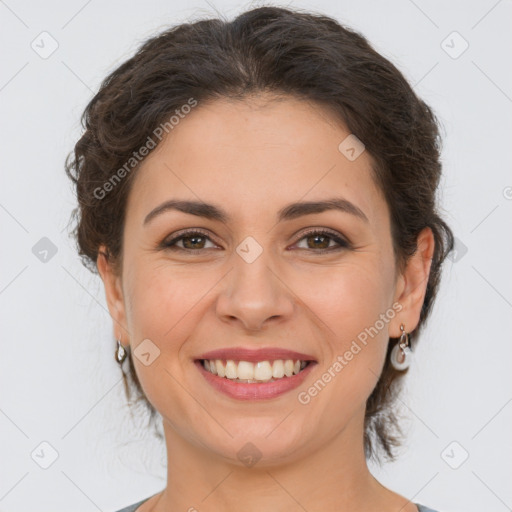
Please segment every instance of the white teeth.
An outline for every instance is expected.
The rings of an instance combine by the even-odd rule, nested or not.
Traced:
[[[225,372],[225,376],[230,379],[236,379],[237,377],[237,367],[236,363],[232,360],[228,360],[226,361]]]
[[[273,364],[272,377],[275,378],[282,378],[284,375],[284,364],[282,360],[275,360]]]
[[[291,377],[293,374],[294,367],[294,363],[293,360],[286,360],[284,363],[284,370],[285,374],[287,377]]]
[[[254,379],[254,366],[252,363],[244,361],[240,361],[238,364],[237,371],[237,378],[250,380]]]
[[[219,377],[225,377],[225,367],[222,361],[220,360],[216,360],[215,362],[216,366],[217,374]]]
[[[306,361],[287,359],[289,360],[261,361],[254,363],[246,361],[222,360],[204,360],[203,365],[206,370],[218,376],[241,382],[267,382],[285,377],[290,377],[297,374],[308,365]]]
[[[254,373],[254,379],[260,381],[266,381],[272,379],[272,367],[269,361],[261,361],[256,363]]]

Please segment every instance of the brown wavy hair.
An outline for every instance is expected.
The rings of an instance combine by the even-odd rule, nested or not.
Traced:
[[[442,264],[454,243],[452,231],[438,214],[436,192],[441,175],[439,123],[431,108],[420,99],[398,69],[372,47],[364,36],[325,15],[279,7],[268,6],[248,10],[231,21],[223,19],[205,19],[175,26],[145,41],[134,55],[107,76],[82,114],[83,134],[66,160],[65,168],[76,189],[78,204],[71,215],[76,224],[72,233],[84,265],[95,273],[99,246],[105,244],[109,261],[120,273],[122,257],[122,237],[127,199],[138,164],[103,197],[98,198],[98,191],[146,142],[149,135],[192,97],[200,103],[223,98],[242,100],[254,94],[265,93],[302,99],[325,107],[364,143],[373,160],[374,179],[383,192],[391,214],[391,232],[397,268],[402,269],[416,249],[417,236],[424,227],[431,227],[435,241],[435,248],[419,323],[413,334],[414,341],[430,313],[438,288]],[[366,457],[379,461],[381,452],[391,461],[403,435],[398,414],[392,406],[405,372],[394,371],[387,358],[382,374],[366,405],[364,443]],[[144,395],[130,356],[128,369],[123,375],[128,400],[133,392],[150,408],[150,423],[158,414]],[[388,354],[394,343],[390,338]]]

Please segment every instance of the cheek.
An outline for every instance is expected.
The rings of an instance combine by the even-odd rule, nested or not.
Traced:
[[[371,255],[366,258],[354,258],[352,262],[348,261],[338,265],[301,273],[294,278],[294,290],[297,294],[311,309],[323,323],[330,338],[334,337],[343,340],[357,335],[361,330],[374,324],[392,305],[391,299],[393,295],[392,278],[389,266],[385,266],[376,258]]]
[[[307,304],[321,320],[319,324],[323,330],[325,343],[322,352],[325,358],[320,371],[326,380],[335,382],[330,391],[335,395],[332,399],[337,400],[345,407],[348,397],[356,403],[366,400],[376,383],[384,362],[388,340],[388,331],[389,323],[396,314],[396,310],[392,307],[392,272],[379,259],[369,256],[358,261],[331,268],[328,276],[313,275],[301,279],[301,290],[297,290],[299,296],[308,297]]]
[[[179,272],[168,265],[148,262],[142,263],[135,262],[132,266],[127,287],[127,301],[130,305],[127,309],[132,333],[135,337],[135,344],[144,338],[154,339],[157,344],[177,338],[177,332],[184,330],[182,326],[187,323],[186,319],[196,303],[205,292],[209,283],[199,285],[194,277],[184,279]]]
[[[182,394],[181,386],[176,381],[183,372],[182,364],[192,364],[192,362],[180,360],[181,348],[193,330],[198,319],[194,319],[193,309],[194,305],[204,293],[194,292],[195,288],[184,285],[183,280],[177,279],[172,269],[166,269],[149,264],[131,266],[130,280],[127,296],[129,303],[129,321],[134,365],[140,383],[147,398],[157,410],[163,412],[173,410],[173,417],[187,416],[187,412],[183,406],[183,401],[177,398]],[[146,365],[143,359],[138,357],[144,346],[150,354],[150,364]]]

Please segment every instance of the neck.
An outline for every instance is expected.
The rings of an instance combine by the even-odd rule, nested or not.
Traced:
[[[362,433],[364,411],[341,432],[335,433],[329,441],[302,454],[285,463],[266,460],[263,454],[261,459],[251,467],[238,464],[184,438],[164,419],[164,428],[167,450],[167,486],[150,512],[190,511],[211,512],[215,511],[232,512],[243,510],[250,512],[265,510],[288,512],[300,510],[343,510],[348,512],[373,509],[384,509],[383,504],[390,503],[391,492],[384,488],[370,473],[365,460]],[[403,499],[402,505],[408,501]]]

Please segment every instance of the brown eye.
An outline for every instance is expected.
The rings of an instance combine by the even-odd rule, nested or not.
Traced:
[[[311,250],[315,252],[329,252],[349,247],[349,243],[335,233],[327,230],[315,230],[305,233],[299,241],[306,240],[306,250]],[[334,241],[338,245],[336,246],[329,245]]]
[[[194,251],[202,249],[209,248],[204,246],[207,240],[212,241],[207,235],[200,231],[195,230],[191,231],[182,232],[180,235],[169,240],[164,241],[162,245],[163,248],[174,250],[185,250]],[[181,242],[182,246],[177,245]]]
[[[306,240],[306,247],[299,247],[299,248],[319,253],[335,251],[350,247],[349,243],[334,232],[326,230],[313,230],[303,234],[299,241]],[[178,250],[194,252],[198,252],[203,249],[214,248],[204,245],[210,242],[216,247],[207,234],[201,231],[193,230],[189,230],[181,233],[170,240],[165,240],[162,244],[162,248],[173,250]],[[335,243],[334,247],[331,242]]]

